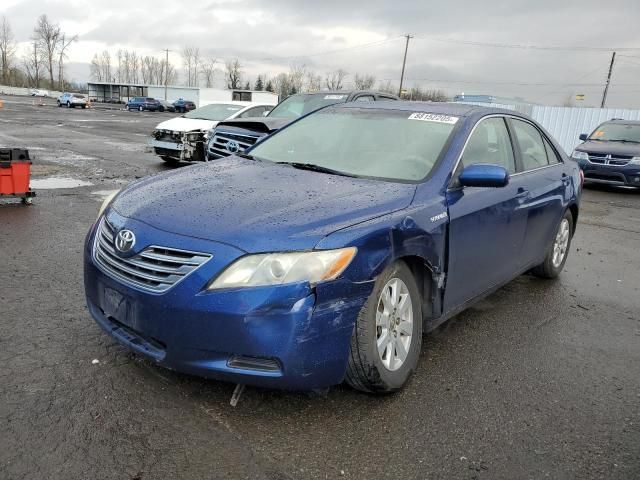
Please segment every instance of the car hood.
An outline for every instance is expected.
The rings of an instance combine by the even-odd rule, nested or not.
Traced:
[[[576,147],[576,150],[590,153],[594,153],[606,155],[607,154],[629,156],[640,156],[640,144],[619,142],[603,141],[593,141],[589,140]]]
[[[292,122],[294,119],[282,118],[258,117],[258,118],[235,119],[223,121],[219,123],[219,127],[226,126],[233,127],[239,129],[243,129],[268,134],[278,130]]]
[[[162,122],[156,126],[156,130],[169,130],[177,132],[186,132],[198,130],[201,131],[207,131],[216,126],[218,122],[214,121],[188,118],[182,117],[177,117],[166,121]]]
[[[259,252],[313,249],[320,240],[334,231],[407,207],[412,200],[416,185],[346,177],[296,169],[289,166],[249,160],[233,156],[223,160],[184,168],[138,181],[117,196],[111,206],[121,215],[138,220],[165,231],[225,243],[249,252]]]

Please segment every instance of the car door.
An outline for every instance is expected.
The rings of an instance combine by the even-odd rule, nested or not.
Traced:
[[[514,142],[519,171],[515,176],[525,187],[529,192],[525,206],[527,211],[527,227],[520,257],[523,266],[536,264],[541,262],[551,242],[564,211],[564,193],[570,181],[564,170],[561,158],[544,134],[534,124],[522,119],[513,117],[508,120]]]
[[[493,287],[509,280],[518,274],[518,256],[521,249],[527,222],[526,212],[522,207],[527,195],[526,189],[517,181],[510,180],[505,187],[497,188],[475,187],[461,187],[457,182],[457,175],[468,165],[478,163],[496,164],[505,167],[510,174],[516,174],[515,155],[510,134],[504,116],[491,116],[481,119],[475,126],[466,143],[450,187],[446,195],[449,215],[448,260],[444,306],[446,311],[452,310]]]

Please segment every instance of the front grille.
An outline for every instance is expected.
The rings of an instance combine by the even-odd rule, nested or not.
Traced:
[[[236,152],[232,152],[227,149],[227,144],[231,141],[235,141],[238,145],[239,148],[237,152],[242,152],[256,143],[261,136],[259,135],[250,135],[225,132],[219,132],[215,131],[212,139],[209,144],[208,153],[210,157],[217,158],[226,157]]]
[[[588,156],[590,162],[594,164],[616,166],[625,166],[630,162],[633,157],[632,156],[616,155],[609,155],[593,153],[589,153]]]
[[[115,230],[103,217],[96,234],[93,253],[95,262],[107,273],[123,282],[154,293],[164,293],[209,260],[212,256],[208,254],[181,250],[157,246],[149,246],[141,252],[131,257],[125,258],[119,256],[114,247]]]

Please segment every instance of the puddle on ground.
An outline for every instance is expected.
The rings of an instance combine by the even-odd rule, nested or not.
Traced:
[[[91,192],[91,194],[99,197],[99,199],[103,200],[110,195],[119,191],[120,190],[102,190],[98,191],[95,191]]]
[[[94,185],[90,182],[68,177],[48,177],[50,178],[38,179],[31,179],[30,184],[31,188],[36,189],[61,189],[74,188]]]

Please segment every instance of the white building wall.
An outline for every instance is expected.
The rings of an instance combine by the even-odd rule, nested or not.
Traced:
[[[196,88],[170,86],[167,89],[167,101],[172,102],[181,98],[185,100],[189,100],[194,102],[196,106],[200,106],[200,89]],[[153,98],[164,99],[165,91],[165,86],[148,86],[148,96]]]

